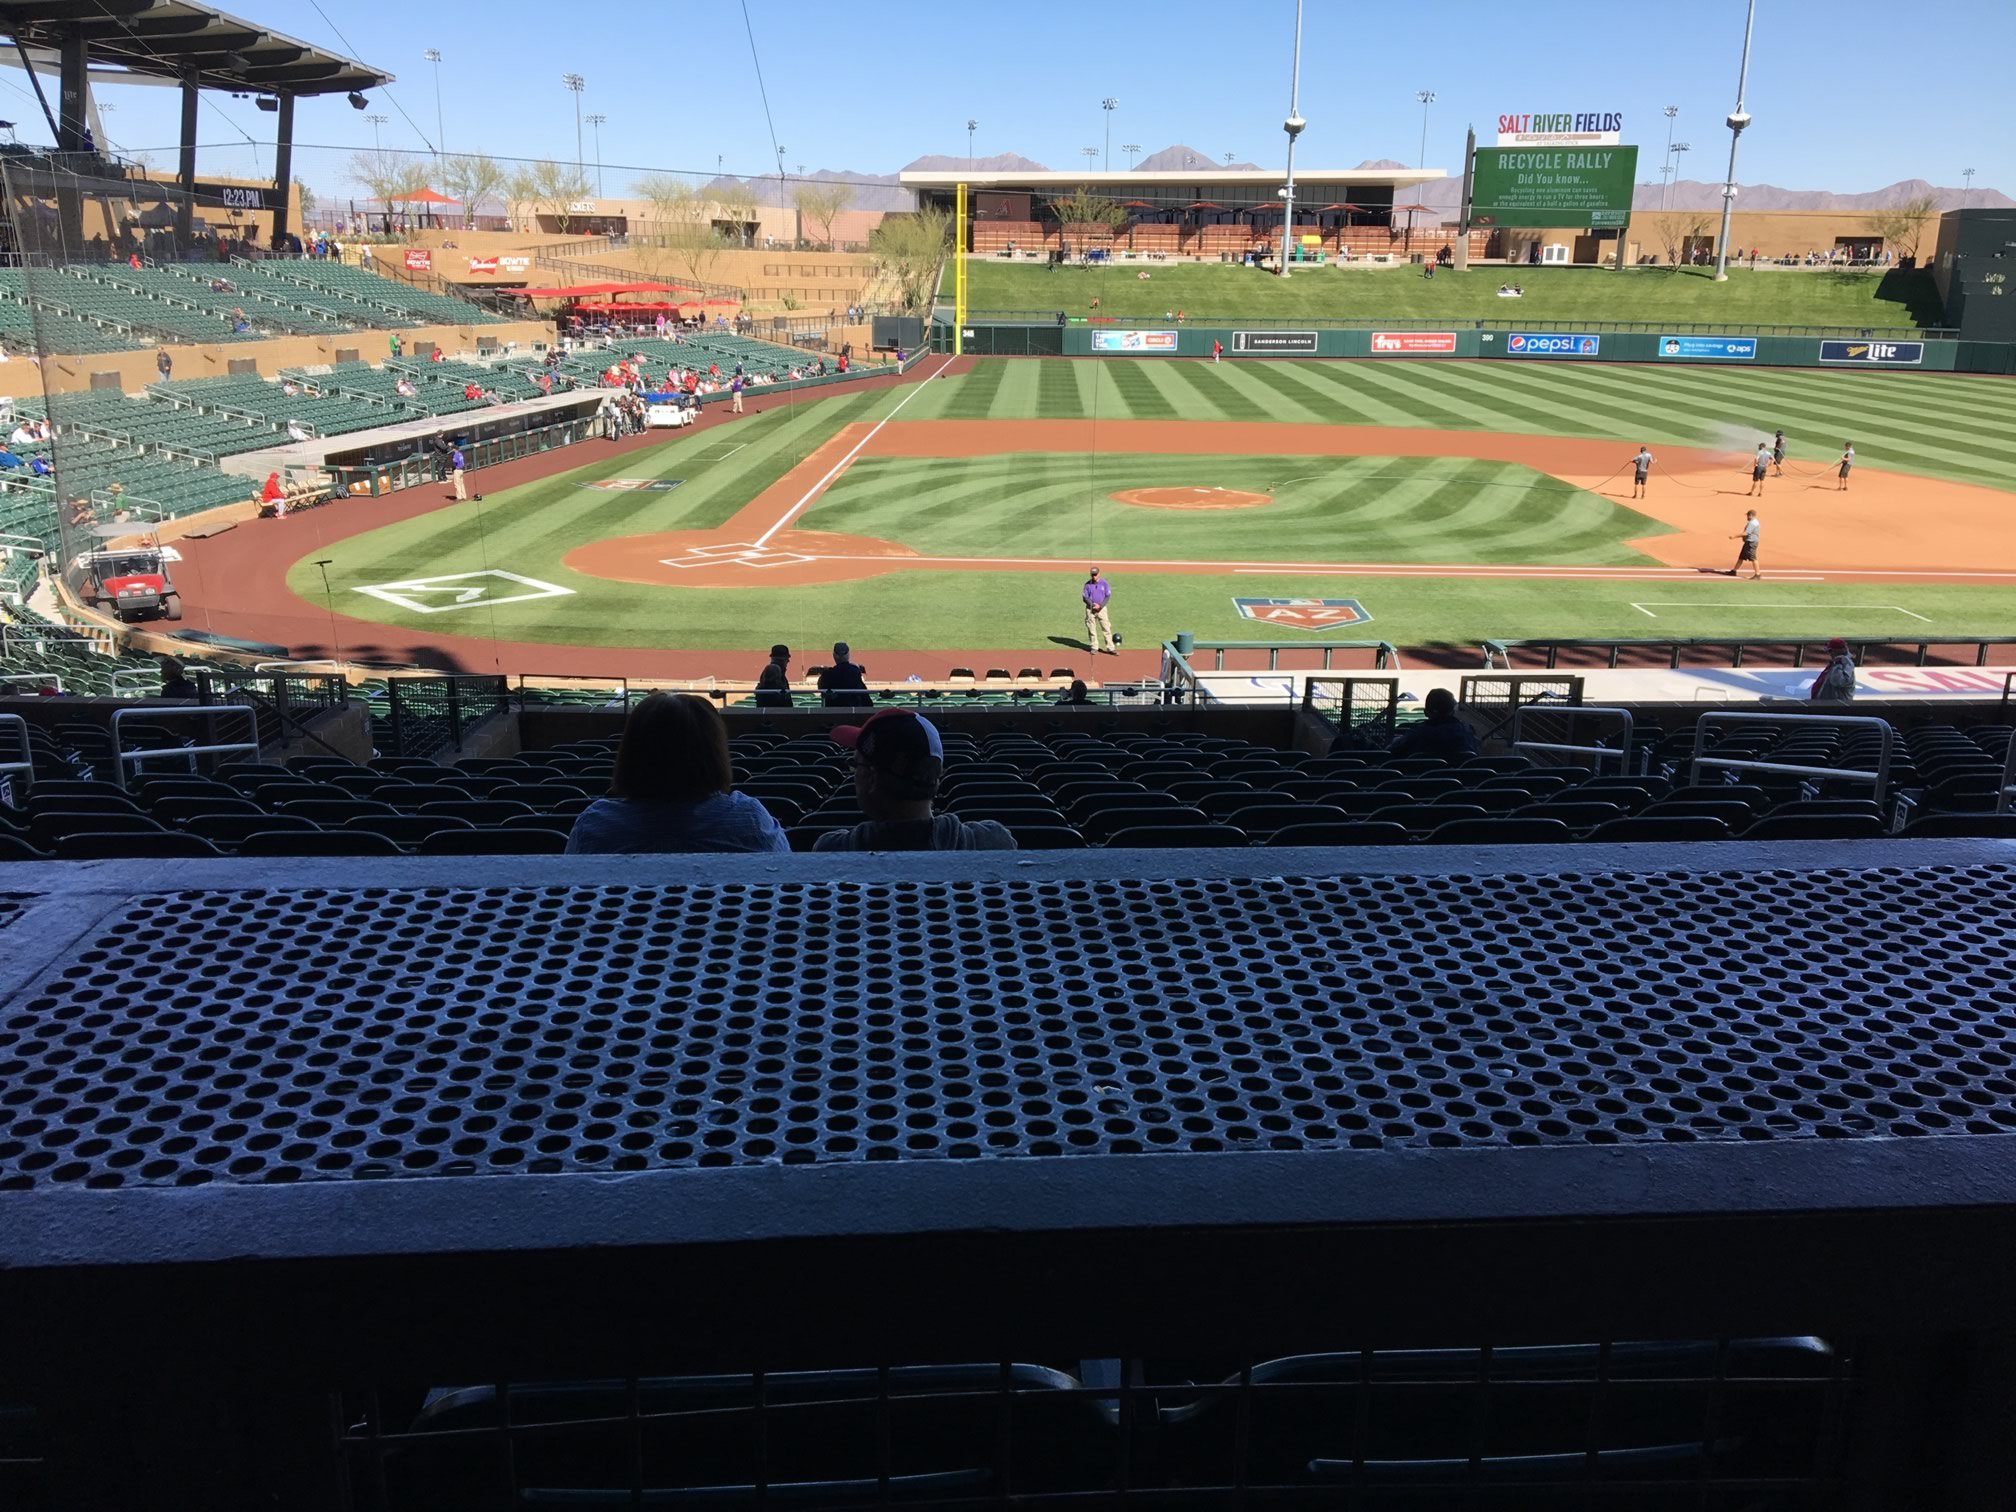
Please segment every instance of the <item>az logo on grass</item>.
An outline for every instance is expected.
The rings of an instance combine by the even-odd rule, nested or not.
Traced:
[[[1250,598],[1234,597],[1233,602],[1240,617],[1247,620],[1312,631],[1368,623],[1373,618],[1359,600],[1351,599],[1305,598]]]

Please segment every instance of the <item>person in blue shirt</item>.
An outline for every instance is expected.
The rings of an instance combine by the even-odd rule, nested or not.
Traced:
[[[690,694],[659,692],[647,696],[631,711],[616,756],[610,797],[596,800],[578,816],[565,850],[572,854],[699,852],[786,852],[790,847],[781,826],[757,800],[732,790],[732,770],[724,719],[710,701]]]
[[[5,444],[0,444],[0,469],[9,470],[17,469],[26,465],[21,457],[14,453]]]

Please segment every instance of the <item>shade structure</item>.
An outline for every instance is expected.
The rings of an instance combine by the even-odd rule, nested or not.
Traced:
[[[1436,207],[1431,207],[1424,204],[1416,203],[1412,204],[1397,205],[1390,207],[1394,213],[1436,213]]]
[[[603,297],[621,294],[649,294],[668,293],[691,294],[700,292],[690,287],[660,282],[639,282],[635,283],[615,283],[585,284],[555,288],[521,288],[501,289],[497,291],[518,297],[531,298],[578,299]]]
[[[1184,208],[1196,210],[1223,210],[1225,206],[1206,200],[1199,200],[1188,204]]]
[[[1136,199],[1122,202],[1122,208],[1133,209],[1153,209],[1158,207],[1149,202]]]
[[[411,194],[393,197],[397,202],[415,204],[447,205],[461,203],[455,199],[441,194],[429,187],[424,187]]]
[[[1347,202],[1333,202],[1318,207],[1319,212],[1366,212],[1375,207],[1363,206]]]

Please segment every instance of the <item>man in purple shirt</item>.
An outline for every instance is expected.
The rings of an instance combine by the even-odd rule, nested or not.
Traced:
[[[1106,644],[1104,649],[1110,654],[1117,654],[1118,638],[1113,632],[1108,616],[1107,607],[1111,594],[1110,584],[1102,578],[1099,567],[1093,566],[1081,592],[1085,611],[1086,635],[1089,650],[1095,654],[1099,651],[1098,639],[1103,634]]]

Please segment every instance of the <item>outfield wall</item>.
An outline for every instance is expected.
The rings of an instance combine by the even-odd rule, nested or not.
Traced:
[[[1756,334],[1739,329],[1713,333],[1671,331],[1587,332],[1535,324],[1424,330],[1397,324],[1395,329],[1265,326],[1252,328],[1192,325],[1106,327],[1034,322],[971,324],[964,329],[964,353],[979,356],[1211,357],[1215,343],[1222,345],[1223,360],[1433,358],[1499,359],[1540,364],[1618,362],[1682,366],[1839,368],[1988,373],[2016,373],[2016,345],[1936,339],[1898,339],[1882,334],[1825,337]],[[951,326],[933,327],[937,350],[951,350]]]

